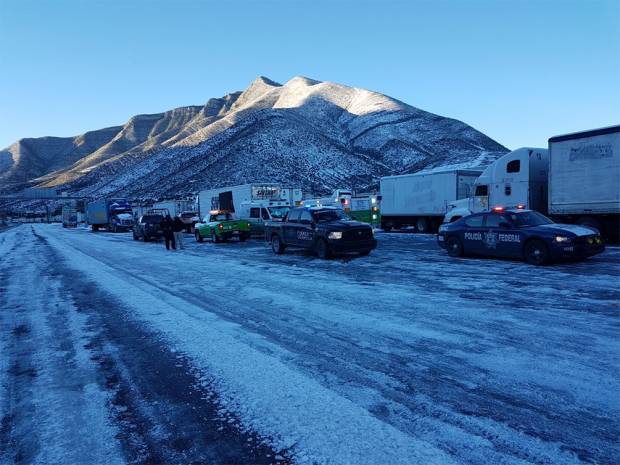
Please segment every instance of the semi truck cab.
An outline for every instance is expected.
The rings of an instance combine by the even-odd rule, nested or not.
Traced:
[[[547,179],[549,167],[548,149],[524,147],[511,152],[503,156],[486,168],[475,182],[472,197],[454,201],[449,204],[447,213],[444,218],[444,223],[449,223],[473,213],[487,211],[495,206],[512,207],[520,206],[545,213],[547,209]]]

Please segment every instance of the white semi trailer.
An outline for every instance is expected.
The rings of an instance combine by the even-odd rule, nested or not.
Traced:
[[[550,158],[548,212],[552,218],[565,223],[574,223],[594,227],[600,230],[605,237],[617,240],[620,233],[620,125],[599,129],[552,137],[548,141]]]
[[[467,198],[472,195],[474,182],[480,175],[482,171],[470,169],[453,169],[442,171],[429,171],[403,175],[384,177],[380,179],[381,203],[381,228],[387,231],[407,227],[413,227],[419,232],[430,232],[436,230],[441,223],[448,209],[448,205],[456,200]]]
[[[164,200],[156,202],[152,205],[152,208],[157,209],[168,210],[169,214],[173,217],[179,216],[184,212],[192,211],[194,203],[194,200],[181,199],[171,199],[169,200]]]
[[[547,149],[526,147],[515,150],[504,155],[487,167],[475,181],[471,196],[451,203],[443,222],[451,222],[470,214],[488,210],[499,205],[506,208],[520,206],[546,213],[547,207],[547,179],[549,167],[549,157]]]

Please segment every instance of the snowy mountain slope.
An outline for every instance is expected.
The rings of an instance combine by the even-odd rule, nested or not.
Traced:
[[[446,165],[485,165],[507,151],[503,146],[462,122],[429,113],[379,93],[334,83],[295,77],[283,85],[259,76],[246,90],[208,101],[204,106],[184,107],[160,114],[136,116],[105,140],[81,157],[67,158],[60,148],[52,153],[45,147],[37,150],[45,152],[46,160],[56,160],[51,170],[44,164],[36,164],[38,152],[21,157],[34,165],[29,169],[16,170],[0,151],[0,184],[29,181],[46,186],[58,186],[85,195],[115,194],[150,198],[188,193],[213,186],[265,180],[280,181],[319,193],[341,186],[363,189],[376,184],[380,176]]]

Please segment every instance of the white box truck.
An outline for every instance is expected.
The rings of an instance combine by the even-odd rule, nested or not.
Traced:
[[[474,184],[474,188],[470,197],[450,203],[444,222],[452,222],[470,214],[488,210],[494,207],[514,208],[520,206],[546,213],[547,207],[547,180],[549,168],[549,157],[547,149],[524,147],[505,154],[490,165],[486,167]]]
[[[548,141],[550,158],[548,212],[551,217],[557,221],[565,223],[574,223],[597,228],[608,239],[617,240],[620,232],[620,125],[605,128],[552,137]]]
[[[380,181],[381,205],[381,228],[387,231],[407,227],[413,227],[419,232],[428,232],[435,231],[441,223],[450,203],[458,199],[468,198],[472,195],[474,183],[482,171],[469,169],[450,169],[452,170],[423,171],[418,173],[384,177]]]
[[[232,186],[206,190],[198,193],[198,207],[201,218],[208,214],[212,210],[223,210],[233,213],[233,218],[246,220],[250,223],[253,235],[260,235],[264,233],[264,223],[268,221],[277,221],[282,220],[290,208],[301,203],[302,195],[301,189],[296,188],[284,187],[277,183],[252,183],[236,186]]]

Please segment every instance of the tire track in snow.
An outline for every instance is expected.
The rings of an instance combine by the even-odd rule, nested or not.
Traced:
[[[61,257],[47,242],[45,238],[37,235],[46,248],[46,254],[55,258],[54,269],[47,271],[61,281],[67,296],[86,317],[86,325],[92,334],[84,347],[97,367],[100,387],[110,392],[109,413],[119,431],[117,436],[128,464],[244,463],[262,465],[273,464],[284,465],[290,462],[285,451],[276,452],[265,445],[265,441],[251,431],[242,431],[239,427],[239,420],[232,415],[223,412],[216,394],[204,384],[204,380],[196,377],[185,357],[169,349],[162,338],[138,324],[128,313],[125,305],[99,289],[98,285],[65,265]]]

